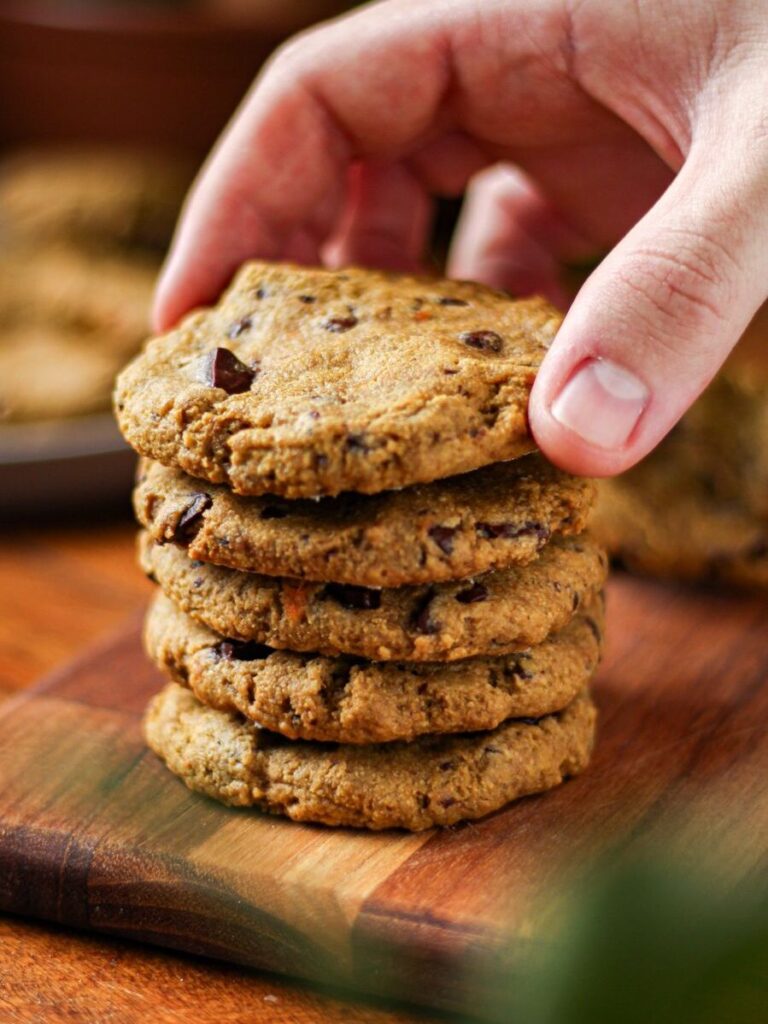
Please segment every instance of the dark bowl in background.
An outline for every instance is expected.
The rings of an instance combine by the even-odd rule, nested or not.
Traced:
[[[219,3],[168,2],[140,3],[77,3],[70,0],[0,0],[0,145],[77,141],[162,146],[202,157],[232,113],[264,60],[286,35],[308,23],[336,12],[345,5],[331,0],[223,0]]]

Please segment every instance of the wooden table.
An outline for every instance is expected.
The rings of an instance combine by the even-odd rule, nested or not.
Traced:
[[[281,980],[202,960],[17,919],[0,919],[0,1019],[9,1024],[45,1024],[116,1021],[122,1024],[181,1021],[192,1024],[197,1022],[323,1024],[409,1024],[426,1016],[351,1004]],[[110,632],[144,604],[150,589],[133,562],[135,528],[127,519],[121,523],[95,521],[85,525],[41,527],[23,530],[6,524],[0,543],[0,699],[6,699],[81,650],[89,642]]]

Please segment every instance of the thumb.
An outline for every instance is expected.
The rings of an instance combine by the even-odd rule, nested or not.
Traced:
[[[601,264],[581,289],[542,365],[531,396],[530,421],[536,441],[551,460],[571,472],[602,477],[628,469],[657,444],[711,380],[768,293],[768,161],[763,145],[745,152],[721,146],[722,163],[714,153],[692,152],[671,186]]]

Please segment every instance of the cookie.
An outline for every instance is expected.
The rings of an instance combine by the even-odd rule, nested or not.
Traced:
[[[181,543],[193,559],[260,573],[375,587],[387,587],[453,579],[531,561],[554,533],[577,534],[585,528],[594,499],[594,483],[560,472],[536,454],[450,479],[377,495],[344,494],[335,498],[289,502],[271,497],[243,498],[220,486],[205,485],[172,468],[146,461],[141,468],[133,502],[137,517],[156,541]]]
[[[120,355],[99,349],[83,333],[47,325],[35,325],[0,331],[0,422],[17,422],[68,417],[107,409],[113,380],[122,362]]]
[[[755,319],[723,368],[700,398],[684,416],[676,431],[676,446],[685,445],[685,458],[696,472],[708,478],[715,494],[726,501],[734,501],[756,515],[768,518],[768,310],[763,310]]]
[[[118,352],[122,362],[136,352],[148,333],[149,314],[157,270],[155,263],[144,260],[128,260],[105,256],[97,257],[62,247],[48,247],[5,255],[0,262],[0,334],[15,327],[39,324],[90,334],[89,345]]]
[[[145,624],[145,646],[150,657],[172,680],[189,687],[201,702],[222,711],[236,713],[288,738],[358,744],[410,740],[422,734],[491,730],[510,717],[538,717],[563,709],[587,686],[597,666],[602,648],[603,598],[594,600],[564,628],[537,646],[506,657],[468,659],[447,664],[433,663],[371,662],[353,658],[303,654],[225,639],[187,616],[161,594],[154,600]]]
[[[171,682],[150,704],[145,720],[145,735],[149,745],[190,788],[234,807],[253,806],[300,821],[375,829],[400,828],[416,831],[483,816],[520,797],[549,789],[586,768],[593,743],[596,713],[590,698],[583,694],[561,712],[538,719],[511,720],[492,731],[458,736],[425,738],[409,743],[359,746],[290,741],[235,716],[203,706],[190,691]]]
[[[621,477],[600,482],[598,503],[591,529],[611,555],[632,571],[664,578],[694,581],[713,580],[749,587],[768,587],[768,522],[749,513],[743,504],[725,501],[715,495],[710,481],[695,472],[670,437],[647,459]]]
[[[347,490],[374,493],[459,474],[533,450],[526,419],[528,396],[537,370],[560,322],[559,313],[542,299],[515,300],[478,284],[407,277],[359,269],[336,271],[256,262],[245,265],[217,307],[192,313],[176,330],[156,339],[121,373],[116,390],[116,414],[125,438],[141,454],[244,495],[275,494],[290,498],[333,496]]]
[[[335,654],[340,652],[378,660],[437,661],[511,652],[535,645],[570,621],[576,611],[602,589],[606,574],[606,553],[588,536],[554,538],[534,562],[460,581],[382,590],[332,583],[312,583],[247,573],[190,560],[184,551],[173,545],[158,545],[144,534],[140,541],[140,561],[145,571],[181,609],[223,636],[240,640],[252,640],[282,649]]]
[[[63,242],[91,248],[142,248],[162,252],[170,241],[183,198],[192,177],[192,169],[174,157],[146,152],[123,151],[112,148],[55,148],[19,151],[4,159],[0,165],[0,222],[7,240],[18,242]]]

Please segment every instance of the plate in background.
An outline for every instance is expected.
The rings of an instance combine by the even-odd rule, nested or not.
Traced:
[[[0,426],[0,515],[5,517],[22,513],[42,518],[58,512],[93,511],[124,501],[127,505],[133,478],[136,456],[121,438],[111,412],[76,418]]]

